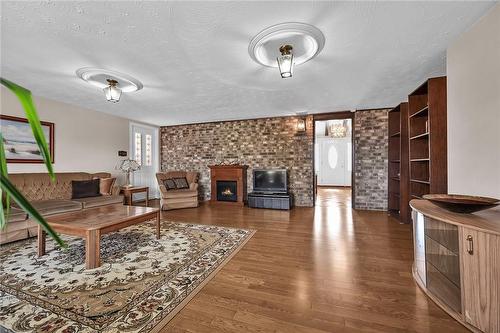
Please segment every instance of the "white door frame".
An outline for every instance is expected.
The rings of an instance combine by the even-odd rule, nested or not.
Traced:
[[[153,164],[155,175],[160,169],[160,164],[161,164],[159,151],[160,151],[159,127],[148,125],[142,123],[130,121],[129,124],[129,158],[133,157],[134,148],[133,143],[133,130],[134,126],[138,127],[142,127],[153,131],[153,135],[152,142],[155,143],[153,151],[153,160],[157,162]],[[159,198],[159,194],[158,187],[148,189],[150,193],[150,198]]]

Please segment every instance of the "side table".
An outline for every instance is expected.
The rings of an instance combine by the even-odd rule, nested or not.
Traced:
[[[149,204],[149,187],[145,186],[135,186],[131,187],[122,187],[120,193],[124,195],[124,204],[127,205],[133,205],[133,194],[136,193],[146,192],[146,197],[145,201],[147,207]]]

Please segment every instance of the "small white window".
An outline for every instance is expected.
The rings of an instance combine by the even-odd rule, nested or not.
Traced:
[[[141,133],[136,132],[135,134],[135,138],[134,143],[135,141],[135,147],[134,158],[136,162],[140,165],[142,165],[142,137]]]
[[[331,169],[336,169],[337,167],[338,159],[338,155],[337,148],[333,145],[331,145],[328,152],[328,159],[329,165]]]
[[[145,137],[145,163],[143,163],[147,166],[151,166],[152,164],[152,136],[148,134],[146,134]]]

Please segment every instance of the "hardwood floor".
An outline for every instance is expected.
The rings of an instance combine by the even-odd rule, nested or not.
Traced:
[[[396,332],[469,332],[441,310],[421,292],[412,279],[410,271],[413,256],[410,226],[400,224],[383,212],[351,210],[349,190],[331,189],[320,190],[317,208],[295,208],[289,212],[204,204],[198,208],[163,212],[162,219],[253,229],[258,231],[245,246],[189,303],[161,332]]]
[[[342,187],[322,186],[318,186],[318,194],[316,198],[316,206],[327,207],[339,206],[352,208],[351,195],[351,187]]]

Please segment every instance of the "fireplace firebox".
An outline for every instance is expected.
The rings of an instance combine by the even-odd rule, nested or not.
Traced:
[[[210,201],[212,204],[239,205],[244,205],[247,200],[247,189],[246,180],[247,176],[246,174],[247,166],[241,165],[210,165],[211,191],[211,197]]]
[[[216,182],[217,200],[220,201],[225,201],[236,202],[238,201],[237,190],[237,182],[235,181],[223,181],[217,180]]]

